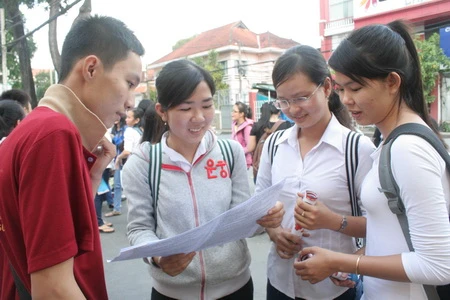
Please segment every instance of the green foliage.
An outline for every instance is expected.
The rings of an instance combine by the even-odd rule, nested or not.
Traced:
[[[8,79],[8,83],[14,88],[22,88],[22,84],[20,66],[18,53],[17,49],[17,45],[11,47],[7,47],[7,59]],[[8,16],[6,16],[7,23],[5,24],[6,29],[6,41],[7,45],[12,43],[14,40],[13,31],[9,29],[11,24],[8,24]],[[34,41],[32,36],[27,37],[27,42],[31,59],[36,51],[37,47]],[[23,1],[18,1],[25,5],[29,8],[33,8],[37,1],[31,0],[27,0]],[[48,2],[45,0],[39,0],[38,3],[43,2]]]
[[[438,33],[433,33],[428,40],[420,40],[416,39],[415,42],[419,54],[419,58],[421,62],[421,68],[424,90],[425,99],[429,105],[436,100],[435,96],[432,96],[431,93],[435,87],[438,74],[442,65],[446,68],[450,68],[450,59],[445,55],[440,47],[440,37]]]
[[[38,100],[42,98],[44,96],[45,92],[51,84],[50,74],[46,72],[39,72],[35,77],[35,81],[34,79],[36,90],[36,96]]]
[[[450,132],[450,122],[445,121],[443,122],[442,122],[441,126],[440,130],[441,128],[441,131],[446,132]]]
[[[196,35],[192,36],[192,37],[180,40],[173,46],[172,47],[172,51],[174,51],[179,48],[181,47],[188,42],[195,38],[198,35]]]
[[[211,50],[206,57],[196,57],[191,60],[205,69],[210,73],[213,78],[215,85],[217,91],[224,90],[228,89],[228,84],[224,83],[223,80],[224,75],[224,71],[218,61],[218,54],[215,50]],[[217,100],[215,96],[215,106],[218,107]]]
[[[224,72],[224,71],[218,61],[218,54],[215,50],[211,50],[206,57],[201,57],[193,58],[192,61],[196,62],[195,63],[209,71],[213,78],[217,90],[229,89],[227,84],[223,82]]]
[[[148,99],[152,99],[151,100],[156,102],[157,100],[157,94],[156,90],[148,89]]]

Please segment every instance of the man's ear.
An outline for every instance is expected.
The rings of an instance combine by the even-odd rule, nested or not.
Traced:
[[[93,55],[89,55],[83,59],[82,68],[82,74],[86,81],[89,81],[93,79],[103,67],[103,66],[100,60],[97,56]]]

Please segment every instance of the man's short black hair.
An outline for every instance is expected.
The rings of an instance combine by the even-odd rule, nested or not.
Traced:
[[[111,17],[95,15],[91,17],[80,20],[73,25],[66,37],[62,48],[61,57],[61,68],[59,76],[59,83],[65,80],[75,64],[78,60],[89,55],[95,55],[100,58],[104,66],[107,70],[113,67],[115,63],[126,58],[130,51],[142,56],[145,51],[141,43],[130,29],[121,21]]]

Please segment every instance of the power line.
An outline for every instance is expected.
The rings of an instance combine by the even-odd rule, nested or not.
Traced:
[[[56,19],[63,14],[64,14],[70,9],[77,4],[83,0],[75,0],[73,3],[60,10],[57,14],[50,18],[42,24],[37,27],[33,30],[26,34],[6,44],[7,47],[14,47],[17,43],[23,39],[27,38],[27,37],[32,35],[43,27]]]

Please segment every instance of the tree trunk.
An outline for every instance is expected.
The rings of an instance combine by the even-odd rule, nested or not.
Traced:
[[[27,39],[22,39],[15,45],[19,58],[20,68],[22,85],[22,89],[30,95],[31,99],[31,104],[33,108],[37,106],[37,102],[34,83],[31,66],[30,53],[27,43]],[[4,6],[6,13],[8,17],[12,22],[12,24],[17,24],[12,29],[14,39],[18,39],[25,34],[24,29],[24,25],[23,21],[22,14],[19,9],[19,1],[15,0],[4,0]]]
[[[61,65],[61,58],[60,53],[58,48],[57,33],[57,18],[49,23],[49,30],[48,34],[49,42],[49,47],[52,60],[55,69],[59,76]],[[50,1],[49,15],[51,19],[53,17],[60,11],[60,0]]]
[[[72,24],[72,26],[81,19],[89,17],[91,14],[92,9],[91,4],[91,0],[85,0],[83,4],[80,8],[79,11],[79,15],[77,16]]]
[[[61,57],[58,46],[57,35],[57,17],[51,22],[49,24],[49,46],[53,64],[55,69],[59,75],[61,67]],[[73,22],[72,26],[79,20],[90,16],[92,11],[91,6],[91,0],[84,0],[83,4],[79,10],[79,14]],[[61,8],[61,0],[50,1],[49,18],[51,19],[60,12]]]

